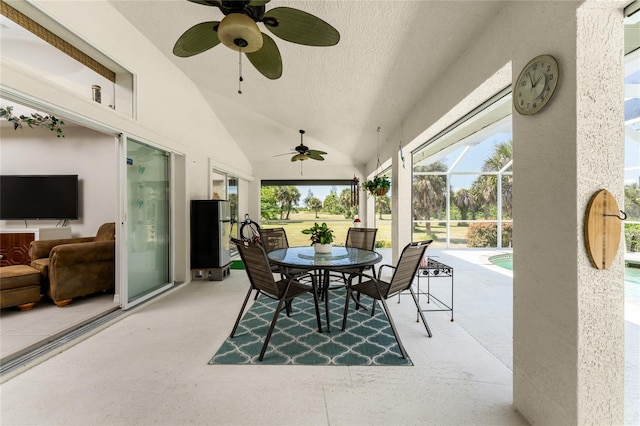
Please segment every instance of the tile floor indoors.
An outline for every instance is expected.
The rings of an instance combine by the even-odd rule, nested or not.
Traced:
[[[2,309],[0,320],[0,361],[5,361],[30,350],[44,340],[50,340],[103,314],[118,308],[113,301],[113,294],[100,293],[75,299],[72,303],[62,308],[57,307],[51,300],[45,299],[37,303],[32,310],[21,312],[16,307]]]
[[[130,311],[119,321],[14,377],[6,378],[0,387],[0,424],[5,425],[43,424],[50,425],[180,425],[184,424],[373,425],[441,424],[520,425],[528,424],[512,407],[511,338],[511,274],[492,266],[470,263],[467,254],[429,249],[430,253],[455,268],[455,321],[451,322],[448,312],[426,313],[434,335],[430,340],[421,324],[415,322],[415,310],[410,300],[389,304],[414,367],[362,367],[211,365],[206,364],[230,332],[248,284],[244,271],[233,270],[230,277],[220,282],[196,281],[183,285],[151,302]],[[477,251],[474,256],[486,259],[485,252]]]

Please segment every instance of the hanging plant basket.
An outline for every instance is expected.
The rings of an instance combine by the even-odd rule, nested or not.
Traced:
[[[379,188],[377,189],[369,191],[374,195],[377,196],[383,196],[387,193],[389,189],[387,188]]]
[[[377,196],[383,196],[390,190],[391,183],[388,177],[384,176],[375,176],[372,180],[366,181],[362,184],[364,190],[369,191],[372,195]]]

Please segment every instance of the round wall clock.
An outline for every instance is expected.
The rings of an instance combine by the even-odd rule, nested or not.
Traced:
[[[540,55],[530,60],[520,73],[513,89],[513,100],[515,109],[521,114],[528,115],[534,114],[541,110],[548,102],[556,89],[559,76],[559,70],[557,62],[551,55]]]

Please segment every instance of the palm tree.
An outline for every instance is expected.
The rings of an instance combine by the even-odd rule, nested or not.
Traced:
[[[481,175],[476,180],[471,187],[471,191],[477,201],[476,207],[482,207],[485,220],[490,219],[491,211],[490,213],[491,206],[494,206],[497,198],[497,177],[494,175]]]
[[[478,196],[478,199],[483,201],[484,213],[485,219],[489,219],[489,208],[497,202],[497,189],[499,184],[502,184],[502,196],[503,208],[510,213],[512,209],[512,176],[504,176],[503,182],[498,182],[498,174],[487,174],[480,177],[475,181],[472,187],[472,191]],[[500,172],[513,158],[513,147],[512,140],[496,145],[491,156],[485,160],[482,170],[484,172]]]
[[[275,196],[280,206],[280,219],[289,220],[290,213],[293,208],[293,206],[297,204],[300,199],[300,193],[296,186],[278,186],[275,191]]]
[[[464,188],[460,188],[455,194],[453,199],[454,203],[460,210],[462,220],[468,220],[468,212],[476,207],[476,200],[472,192]]]
[[[311,197],[306,200],[307,207],[315,212],[315,219],[319,218],[318,216],[318,212],[321,208],[322,210],[323,205],[322,201],[316,197]]]
[[[414,175],[413,191],[414,197],[413,209],[414,213],[414,220],[422,219],[427,220],[436,218],[443,219],[443,214],[446,210],[446,177],[442,175]],[[414,168],[414,172],[445,172],[448,168],[442,163],[438,161],[425,166],[418,166]],[[431,233],[431,227],[429,221],[426,224],[426,234]]]

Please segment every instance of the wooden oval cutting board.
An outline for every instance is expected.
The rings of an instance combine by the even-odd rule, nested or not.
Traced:
[[[621,226],[622,221],[618,216],[620,212],[618,205],[615,199],[609,191],[602,189],[593,195],[587,207],[585,218],[585,235],[587,250],[591,261],[596,269],[609,269],[617,253],[620,242]]]

